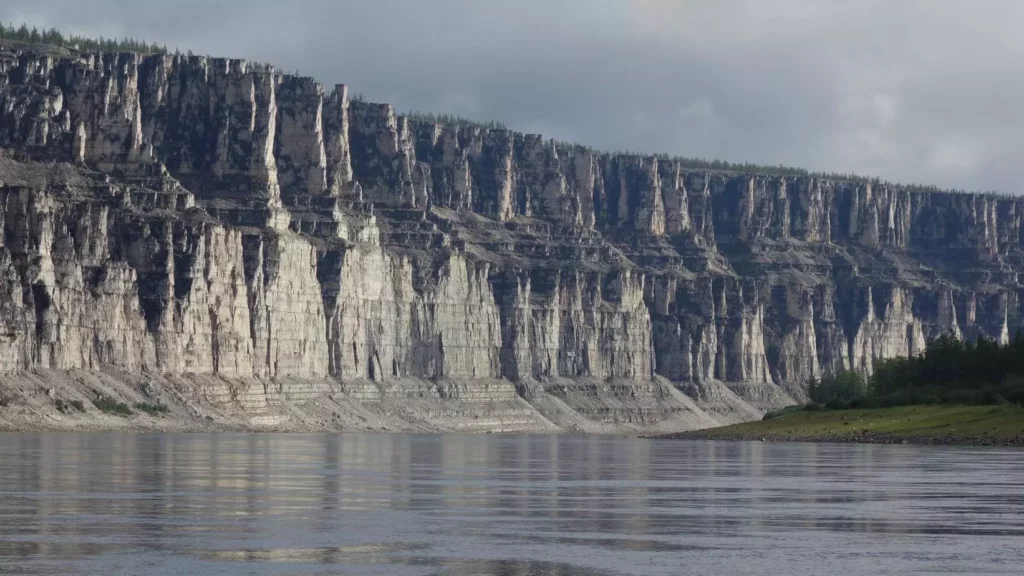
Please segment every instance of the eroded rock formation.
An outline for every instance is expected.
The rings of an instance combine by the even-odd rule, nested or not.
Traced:
[[[946,331],[1005,339],[1021,323],[1022,201],[1012,197],[913,191],[896,186],[825,179],[691,170],[671,158],[600,153],[514,132],[409,120],[388,105],[349,100],[345,86],[331,88],[245,61],[168,55],[78,54],[62,58],[0,49],[0,205],[4,228],[0,256],[0,372],[121,370],[141,375],[261,383],[267,395],[277,382],[328,381],[333,392],[372,403],[387,395],[446,398],[473,397],[475,385],[563,429],[571,417],[651,427],[682,411],[693,415],[679,427],[757,417],[757,411],[799,398],[806,378],[841,368],[870,369],[873,359],[920,352],[927,339]]]

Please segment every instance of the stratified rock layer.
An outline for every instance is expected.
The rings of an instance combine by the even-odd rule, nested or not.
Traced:
[[[896,186],[825,179],[691,170],[667,158],[606,154],[514,132],[409,120],[388,105],[349,100],[345,86],[331,88],[246,61],[163,55],[83,54],[62,58],[0,50],[0,210],[4,229],[0,256],[0,370],[11,378],[35,372],[117,374],[119,395],[131,395],[123,373],[179,387],[226,402],[253,394],[345,398],[357,403],[457,401],[500,423],[477,429],[665,430],[741,420],[801,397],[807,378],[842,368],[870,369],[874,359],[920,352],[928,339],[943,332],[1005,339],[1020,324],[1021,218],[1024,202],[1010,197],[913,191]],[[214,393],[231,381],[249,392]],[[437,422],[459,418],[450,411],[435,410]]]

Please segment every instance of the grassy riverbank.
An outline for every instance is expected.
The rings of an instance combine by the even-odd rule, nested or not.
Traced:
[[[670,437],[703,439],[831,442],[852,442],[1002,445],[1024,445],[1024,408],[1018,405],[980,406],[919,405],[872,409],[812,411],[792,409],[765,420],[674,435]]]

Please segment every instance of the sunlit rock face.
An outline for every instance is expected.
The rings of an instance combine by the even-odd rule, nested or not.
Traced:
[[[1020,325],[1021,201],[1013,197],[910,190],[893,185],[817,178],[693,170],[665,157],[607,154],[510,131],[407,119],[389,105],[350,100],[345,85],[332,88],[246,61],[169,55],[81,54],[60,58],[0,49],[0,209],[4,230],[0,243],[0,371],[101,369],[112,366],[142,373],[257,378],[335,379],[363,384],[429,380],[444,394],[446,382],[514,382],[520,395],[563,394],[570,406],[582,389],[625,398],[658,382],[699,399],[731,390],[759,410],[800,398],[807,378],[843,368],[870,370],[875,359],[918,353],[940,332],[1005,339]]]

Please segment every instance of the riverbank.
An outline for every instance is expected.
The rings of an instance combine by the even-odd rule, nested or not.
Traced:
[[[789,411],[770,419],[704,430],[659,436],[663,438],[797,442],[913,443],[917,444],[980,445],[1024,445],[1024,408],[1017,405],[983,406],[907,406],[873,409],[822,411]]]

